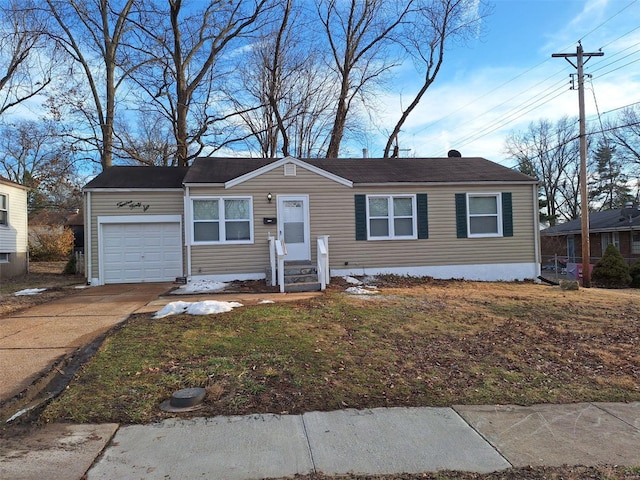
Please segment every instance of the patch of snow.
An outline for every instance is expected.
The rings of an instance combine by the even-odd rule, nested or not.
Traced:
[[[347,283],[355,285],[361,285],[362,283],[361,281],[353,277],[349,276],[345,276],[344,279]]]
[[[379,292],[372,290],[370,290],[366,288],[356,287],[348,287],[346,290],[347,293],[354,295],[369,295],[376,294]]]
[[[236,302],[230,302],[207,300],[209,301],[191,302],[178,301],[170,303],[154,314],[153,319],[159,319],[171,315],[185,313],[191,315],[204,315],[221,313],[230,311],[234,308],[244,306],[240,303]]]
[[[227,283],[220,282],[209,280],[196,280],[180,287],[170,293],[177,295],[198,293],[217,292],[224,290],[228,285]]]
[[[272,300],[261,300],[257,303],[260,304],[271,304],[276,303]]]
[[[45,288],[34,288],[30,289],[25,289],[14,293],[14,296],[35,295],[45,291],[47,289]]]

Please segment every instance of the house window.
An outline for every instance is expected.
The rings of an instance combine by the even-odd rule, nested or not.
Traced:
[[[367,215],[368,239],[416,239],[416,199],[415,195],[406,195],[402,196],[388,195],[367,196]]]
[[[479,237],[502,236],[501,207],[500,194],[467,194],[468,227],[469,237]]]
[[[0,225],[4,225],[4,226],[8,225],[8,200],[7,195],[1,194],[0,195]]]
[[[601,241],[602,253],[603,255],[606,249],[609,244],[613,244],[619,251],[620,249],[619,232],[606,232],[601,234]]]
[[[228,198],[212,198],[192,199],[193,225],[193,243],[252,243],[252,207],[250,198],[226,197]]]
[[[0,253],[0,263],[9,263],[9,253]]]
[[[635,254],[640,254],[640,232],[633,232],[632,237],[632,253]]]

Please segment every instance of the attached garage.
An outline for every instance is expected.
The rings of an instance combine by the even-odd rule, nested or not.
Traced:
[[[99,234],[101,283],[107,284],[175,281],[176,277],[181,277],[183,273],[181,220],[179,216],[133,216],[129,217],[102,217],[98,218]]]

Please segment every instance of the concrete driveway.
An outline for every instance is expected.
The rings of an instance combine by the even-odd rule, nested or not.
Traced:
[[[23,402],[33,395],[26,390],[35,385],[42,387],[47,383],[47,375],[53,369],[64,369],[64,359],[73,354],[128,317],[172,288],[172,283],[150,283],[148,284],[129,284],[89,287],[67,297],[11,314],[0,319],[0,406],[5,407],[19,395]]]

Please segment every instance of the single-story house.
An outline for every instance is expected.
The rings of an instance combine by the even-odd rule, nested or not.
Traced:
[[[640,206],[629,203],[621,208],[589,213],[589,229],[590,263],[594,264],[602,255],[610,243],[614,244],[626,260],[631,263],[640,258]],[[562,262],[575,263],[581,263],[582,249],[581,217],[567,222],[544,229],[541,233],[541,249],[544,262],[551,263],[556,255]]]
[[[328,281],[331,276],[389,274],[482,280],[512,280],[538,277],[540,268],[537,180],[483,158],[301,159],[212,158],[197,158],[191,167],[111,167],[84,186],[85,206],[86,275],[91,284],[168,281],[181,277],[191,280],[208,279],[223,281],[271,278],[282,285],[280,261],[318,264],[320,278]]]
[[[28,235],[27,196],[28,188],[0,176],[0,280],[28,273]]]

